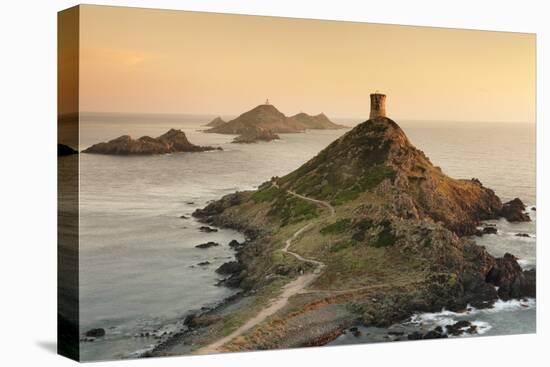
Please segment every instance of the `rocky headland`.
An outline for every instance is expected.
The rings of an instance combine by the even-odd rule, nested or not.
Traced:
[[[536,297],[535,270],[523,271],[512,253],[496,259],[472,239],[482,221],[504,217],[510,220],[530,220],[520,199],[504,204],[496,194],[476,179],[467,180],[450,178],[420,150],[413,146],[398,124],[383,114],[371,113],[371,117],[332,143],[304,165],[283,177],[274,177],[254,191],[238,192],[226,196],[193,213],[194,217],[209,225],[236,229],[246,234],[248,241],[235,244],[236,260],[217,270],[226,277],[220,283],[243,291],[214,308],[194,313],[187,329],[158,345],[149,355],[176,355],[184,344],[193,353],[257,350],[322,345],[334,339],[354,325],[385,327],[406,320],[416,312],[437,312],[444,308],[461,313],[469,307],[490,308],[497,299]],[[476,334],[475,328],[464,325],[453,325],[446,329],[436,330],[425,335],[410,335],[409,339],[424,339],[456,335],[463,329]]]
[[[83,151],[83,153],[103,154],[114,155],[145,155],[162,154],[184,152],[199,152],[215,150],[223,150],[219,147],[203,146],[194,145],[190,142],[183,131],[174,129],[170,129],[168,132],[156,138],[145,136],[133,140],[129,135],[124,135],[110,141],[96,144]]]
[[[271,104],[264,104],[258,106],[223,124],[221,124],[204,131],[209,133],[232,134],[244,135],[251,131],[259,131],[275,133],[295,133],[302,132],[308,129],[335,129],[344,128],[344,126],[333,123],[323,114],[312,116],[305,113],[301,113],[290,117],[286,116]]]

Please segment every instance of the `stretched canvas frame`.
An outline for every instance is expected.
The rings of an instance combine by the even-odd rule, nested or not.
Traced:
[[[536,331],[536,230],[534,132],[535,35],[379,25],[357,23],[81,5],[58,14],[58,353],[79,361],[195,354],[487,335],[531,333]],[[486,98],[487,110],[470,108],[483,115],[479,121],[459,110],[471,104],[456,98],[457,109],[447,113],[425,102],[412,122],[393,119],[393,111],[414,111],[407,99],[419,98],[399,90],[391,78],[410,78],[419,84],[448,78],[449,96],[467,92],[462,81],[470,77],[474,96]],[[480,52],[480,59],[465,57],[462,69],[447,64],[442,44]],[[389,58],[388,44],[407,36],[410,58]],[[189,42],[196,54],[169,53],[184,46],[176,42],[186,30],[207,43]],[[364,99],[362,111],[352,99],[348,104],[334,89],[349,87]],[[240,102],[261,84],[267,96],[257,94],[246,109],[236,112],[232,105]],[[421,119],[438,114],[468,121],[440,123],[449,131]],[[94,44],[94,32],[110,25],[112,44]],[[436,45],[430,66],[410,42],[419,42],[419,48]],[[497,93],[494,86],[476,82],[481,78],[517,87],[508,93]],[[359,31],[379,35],[366,44],[349,44]],[[318,99],[284,93],[295,82]],[[347,56],[352,49],[364,58],[340,58],[330,54],[326,43]],[[195,87],[176,104],[169,94],[185,89],[187,83]],[[471,45],[471,34],[491,34],[490,42]],[[131,32],[150,32],[152,42],[141,45]],[[351,119],[333,117],[331,111],[344,114],[345,108],[363,113]],[[237,75],[242,81],[242,90],[223,89]],[[493,60],[494,55],[509,55],[492,66],[467,62]],[[280,34],[295,34],[313,43],[291,42]],[[163,91],[154,110],[149,89]],[[125,68],[140,78],[140,86],[124,76]],[[509,121],[493,107],[498,105],[515,116]],[[351,75],[364,60],[366,74]],[[513,168],[509,182],[496,177]],[[445,152],[443,140],[457,150],[453,155]],[[166,177],[176,175],[184,191]],[[291,110],[283,114],[275,105],[279,102]],[[201,82],[210,95],[199,98]],[[230,48],[248,42],[239,54]],[[126,136],[129,131],[155,137]],[[168,278],[181,277],[181,288]],[[207,40],[224,51],[216,54]],[[194,302],[178,301],[173,292]],[[420,74],[399,75],[404,70],[413,70]],[[359,80],[371,80],[361,91]],[[131,201],[128,192],[144,200]],[[431,161],[432,152],[444,162]],[[320,110],[301,112],[312,105]],[[485,174],[480,180],[466,175]],[[197,108],[210,117],[198,116]]]

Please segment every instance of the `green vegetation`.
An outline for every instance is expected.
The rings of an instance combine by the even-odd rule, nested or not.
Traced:
[[[383,165],[377,165],[370,169],[363,177],[359,182],[359,184],[364,191],[372,189],[379,185],[382,181],[388,178],[392,180],[395,178],[395,171],[390,167]]]
[[[286,195],[285,191],[278,188],[272,185],[270,186],[261,188],[252,194],[251,199],[256,203],[266,202],[270,202],[281,197]]]
[[[281,220],[282,227],[284,226],[306,220],[312,219],[318,217],[318,211],[316,205],[301,199],[293,197],[285,193],[284,195],[278,197],[272,205],[272,207],[268,214]]]
[[[376,241],[372,244],[374,247],[387,247],[392,245],[396,243],[397,238],[393,232],[390,221],[383,221],[381,224],[383,228],[381,232],[378,235],[378,237]]]
[[[326,226],[321,229],[320,232],[322,234],[339,234],[345,232],[350,227],[351,223],[351,219],[347,218],[346,219],[342,219],[332,224]]]
[[[299,222],[305,220],[312,219],[318,217],[318,209],[316,205],[290,195],[283,189],[278,188],[272,185],[262,185],[262,187],[251,195],[251,199],[255,204],[262,203],[271,203],[271,208],[268,213],[269,216],[274,217],[280,220],[282,226]]]
[[[343,240],[345,241],[340,241],[334,244],[330,249],[331,252],[338,252],[346,249],[351,248],[357,245],[358,243],[357,241],[353,240]]]
[[[374,226],[372,220],[366,219],[361,220],[361,221],[354,225],[354,230],[355,232],[352,237],[355,241],[364,241],[365,239],[365,235],[366,231],[367,231]]]
[[[353,200],[357,198],[360,194],[362,192],[359,186],[356,185],[349,189],[342,191],[340,191],[331,202],[334,205],[341,205],[345,203]]]
[[[395,178],[395,171],[390,167],[383,165],[375,165],[366,172],[364,174],[362,178],[357,181],[350,187],[339,192],[332,201],[332,205],[340,205],[355,199],[363,192],[371,190],[379,185],[384,180],[388,178],[392,180]]]

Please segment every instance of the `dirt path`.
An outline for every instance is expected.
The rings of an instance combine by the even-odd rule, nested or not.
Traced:
[[[268,318],[284,307],[288,303],[288,299],[292,296],[301,293],[320,275],[322,270],[325,266],[325,264],[317,260],[305,258],[289,249],[293,241],[305,231],[311,224],[307,224],[294,233],[291,237],[286,240],[285,246],[281,251],[295,257],[298,260],[312,264],[316,266],[313,272],[301,275],[294,280],[287,284],[282,289],[282,293],[272,300],[270,304],[232,333],[221,339],[196,351],[197,354],[207,354],[220,352],[220,348],[235,338],[243,334]],[[329,209],[332,217],[335,213],[334,208],[327,202],[309,198],[291,191],[287,190],[288,193],[298,198],[312,202],[325,207]],[[275,182],[274,186],[279,187]]]
[[[315,199],[309,198],[289,190],[286,192],[294,196],[302,199],[308,201],[321,205],[329,209],[331,213],[331,217],[335,215],[335,210],[330,203],[323,201]]]

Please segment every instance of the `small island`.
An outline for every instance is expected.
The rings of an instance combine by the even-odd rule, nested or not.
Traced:
[[[222,125],[226,123],[219,115],[218,117],[217,117],[207,124],[204,126],[213,127],[217,127]]]
[[[246,144],[251,143],[255,143],[261,141],[268,142],[268,141],[280,139],[279,135],[278,135],[271,130],[261,128],[257,127],[248,127],[243,129],[242,133],[233,140],[232,143],[244,143]]]
[[[203,146],[193,145],[188,139],[183,131],[174,129],[170,129],[168,132],[156,138],[145,136],[133,140],[129,135],[124,135],[112,140],[96,144],[83,151],[85,153],[115,155],[145,155],[162,154],[184,152],[199,152],[217,150],[222,150],[222,147]]]
[[[336,124],[329,120],[327,116],[322,113],[314,116],[303,113],[288,117],[267,101],[266,103],[258,106],[242,114],[236,118],[227,122],[221,123],[221,117],[214,120],[207,126],[214,126],[204,131],[208,133],[233,134],[242,135],[236,142],[245,142],[249,143],[259,140],[267,141],[276,139],[274,134],[281,133],[299,133],[309,129],[337,129],[346,128],[345,126]]]

